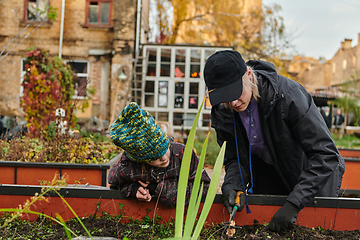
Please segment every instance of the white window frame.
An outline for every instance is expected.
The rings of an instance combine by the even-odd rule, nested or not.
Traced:
[[[154,81],[154,107],[145,106],[145,97],[143,96],[141,100],[141,108],[150,112],[157,121],[163,121],[163,119],[158,119],[158,113],[168,112],[168,122],[170,122],[172,130],[178,130],[191,129],[194,117],[197,113],[199,108],[206,93],[206,86],[202,76],[203,70],[206,60],[205,51],[215,52],[219,50],[232,49],[230,48],[202,47],[198,46],[179,46],[149,45],[143,45],[143,57],[146,58],[147,49],[156,49],[156,72],[155,76],[146,76],[146,68],[142,85],[143,87],[142,92],[145,92],[145,85],[146,81]],[[193,78],[190,76],[191,58],[191,50],[198,50],[201,49],[200,60],[200,66],[201,76],[198,78]],[[185,70],[185,77],[175,77],[176,53],[179,49],[186,51]],[[164,49],[171,50],[170,72],[170,76],[160,76],[161,60],[161,50]],[[159,81],[168,81],[167,102],[167,107],[158,107],[159,91]],[[174,108],[175,98],[175,82],[184,82],[183,107],[181,108]],[[198,129],[207,130],[208,128],[207,124],[203,124],[203,114],[211,114],[211,108],[206,108],[204,106],[199,118]],[[189,96],[198,96],[198,108],[189,108]],[[179,113],[183,114],[183,124],[174,126],[174,113]],[[190,83],[198,83],[198,95],[190,94]]]
[[[48,21],[47,12],[47,10],[49,6],[49,0],[36,0],[36,14],[35,19],[28,19],[27,12],[28,14],[29,8],[28,10],[30,0],[25,0],[25,14],[24,12],[25,17],[25,21],[31,21],[46,22]],[[41,15],[39,10],[38,10],[40,7],[44,7],[43,11],[46,11],[43,13]],[[44,6],[40,6],[40,2],[43,2],[47,4]]]
[[[20,91],[19,96],[22,97],[23,97],[24,91],[24,89],[22,85],[24,78],[24,77],[26,73],[26,69],[24,70],[23,70],[25,67],[25,60],[28,58],[21,58],[20,71],[21,74],[20,79]]]
[[[90,62],[87,60],[65,60],[65,64],[70,64],[68,63],[73,62],[86,63],[87,65],[87,73],[76,73],[76,76],[79,77],[85,77],[87,80],[86,89],[88,89],[89,82],[90,70]],[[87,96],[78,96],[76,92],[75,95],[72,97],[75,99],[86,99],[89,97]]]

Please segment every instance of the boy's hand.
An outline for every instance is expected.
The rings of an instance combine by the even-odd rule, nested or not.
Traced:
[[[152,197],[151,196],[148,189],[146,189],[143,187],[139,187],[137,193],[136,192],[136,197],[137,197],[139,201],[143,201],[150,202]]]
[[[143,182],[139,180],[140,181],[138,181],[140,185],[144,188],[146,188],[149,184],[150,182],[149,181]]]

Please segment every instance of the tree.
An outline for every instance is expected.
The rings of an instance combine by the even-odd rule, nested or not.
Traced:
[[[52,58],[49,57],[47,52],[38,48],[36,49],[32,49],[27,53],[26,66],[26,72],[22,85],[24,89],[23,92],[23,96],[21,99],[21,106],[26,114],[25,118],[28,124],[28,128],[32,136],[37,136],[41,133],[46,132],[50,123],[56,121],[55,113],[57,108],[61,108],[65,110],[66,115],[62,120],[68,121],[67,122],[68,127],[74,127],[76,121],[76,117],[73,113],[75,108],[73,97],[75,93],[73,78],[73,74],[69,66],[61,62],[58,57]]]
[[[352,79],[338,86],[338,90],[340,90],[343,94],[343,96],[337,98],[331,102],[331,103],[335,105],[339,108],[343,109],[345,119],[344,124],[344,128],[348,124],[349,114],[353,112],[353,122],[355,126],[359,126],[360,116],[360,100],[359,98],[360,94],[358,88],[359,90],[359,84],[356,75],[351,77]]]
[[[232,47],[242,53],[244,59],[264,59],[273,62],[282,75],[286,75],[286,69],[282,60],[285,55],[285,50],[292,47],[289,36],[286,32],[282,16],[280,16],[281,6],[277,5],[270,6],[262,6],[261,1],[256,0],[252,1],[238,0],[174,0],[170,1],[166,0],[155,0],[157,4],[157,22],[160,33],[157,42],[164,44],[188,44],[222,46]]]

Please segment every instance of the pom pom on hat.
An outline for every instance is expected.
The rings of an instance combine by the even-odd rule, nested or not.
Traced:
[[[137,103],[133,102],[127,105],[121,112],[116,120],[112,124],[110,128],[110,135],[115,145],[122,148],[126,153],[126,154],[132,161],[139,162],[151,162],[156,160],[164,155],[170,146],[169,140],[166,134],[156,122],[149,112],[140,109]]]

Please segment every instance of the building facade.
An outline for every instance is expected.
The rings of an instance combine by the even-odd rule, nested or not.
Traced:
[[[356,46],[352,46],[352,39],[346,39],[341,43],[340,47],[336,52],[332,59],[328,60],[323,59],[319,60],[307,57],[299,56],[295,56],[292,60],[289,66],[289,73],[306,88],[311,92],[322,92],[334,96],[341,96],[342,92],[338,91],[338,87],[343,84],[351,81],[356,82],[359,80],[360,66],[360,33],[358,36],[358,43]]]
[[[50,56],[58,56],[65,62],[69,64],[76,75],[76,99],[80,100],[88,97],[85,92],[79,90],[84,86],[96,88],[95,94],[91,97],[90,106],[84,113],[80,111],[76,113],[79,118],[95,116],[104,119],[109,119],[115,93],[115,87],[119,81],[119,74],[124,73],[127,77],[124,82],[130,82],[136,45],[147,39],[148,25],[148,1],[114,0],[28,0],[14,1],[0,0],[0,48],[1,52],[0,59],[0,84],[1,88],[0,99],[0,115],[21,115],[20,98],[22,91],[20,85],[25,72],[24,63],[28,49],[34,47],[49,51]],[[48,19],[46,12],[51,11],[51,7],[56,10],[57,16],[56,20],[52,21]],[[136,24],[142,13],[144,15],[140,25]],[[120,113],[120,108],[114,110]],[[138,6],[142,1],[142,5]]]

